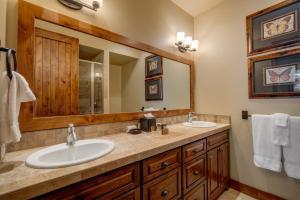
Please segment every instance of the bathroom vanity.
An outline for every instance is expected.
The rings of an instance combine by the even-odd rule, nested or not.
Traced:
[[[89,179],[66,187],[36,198],[37,199],[104,199],[126,199],[137,200],[142,199],[146,200],[173,199],[179,199],[192,200],[197,199],[201,200],[210,199],[215,199],[226,189],[229,178],[229,154],[228,131],[223,131],[214,135],[159,154],[137,162]]]
[[[141,199],[149,200],[153,199],[200,199],[215,199],[226,189],[229,178],[229,124],[219,124],[215,127],[202,129],[185,127],[181,124],[169,125],[170,133],[162,136],[159,132],[154,132],[137,135],[123,133],[100,137],[115,142],[115,149],[110,154],[93,161],[79,165],[64,168],[50,169],[32,169],[23,164],[17,167],[5,175],[1,175],[0,199],[22,199],[26,198],[43,199]],[[18,152],[14,152],[7,154],[6,162],[14,162],[27,159],[26,157],[38,149],[31,149]]]

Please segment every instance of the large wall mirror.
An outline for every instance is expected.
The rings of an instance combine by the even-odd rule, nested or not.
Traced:
[[[169,116],[179,114],[185,114],[193,109],[193,62],[142,43],[134,42],[124,37],[85,23],[37,6],[21,0],[19,7],[19,34],[18,57],[20,65],[20,72],[25,76],[37,97],[36,102],[27,104],[22,107],[20,120],[22,130],[27,131],[64,127],[70,122],[80,125],[131,120],[137,119],[142,116],[144,110],[154,112],[156,116]],[[158,73],[149,75],[149,70]]]

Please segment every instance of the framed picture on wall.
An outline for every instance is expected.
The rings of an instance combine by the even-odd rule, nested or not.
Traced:
[[[248,55],[252,55],[256,54],[298,45],[300,44],[300,0],[288,0],[283,2],[255,13],[251,15],[247,16],[247,35],[248,51]]]
[[[163,74],[163,69],[162,58],[161,56],[151,55],[153,56],[146,57],[145,60],[145,77],[147,78]]]
[[[270,54],[249,59],[249,67],[248,65],[249,73],[248,81],[249,89],[249,98],[258,98],[279,97],[300,96],[300,48],[295,50],[290,50],[283,52]]]
[[[162,77],[155,77],[157,78],[147,79],[145,81],[145,99],[146,101],[159,100],[163,100],[163,86]]]

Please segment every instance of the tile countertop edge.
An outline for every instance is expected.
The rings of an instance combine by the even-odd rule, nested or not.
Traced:
[[[107,162],[101,162],[97,164],[98,159],[89,163],[93,163],[93,165],[88,165],[86,168],[77,170],[78,169],[70,170],[70,173],[62,173],[62,175],[54,174],[52,176],[50,171],[49,174],[40,174],[32,178],[37,180],[24,180],[23,183],[10,183],[6,189],[2,190],[0,188],[0,199],[25,199],[35,197],[75,183],[95,176],[100,175],[113,170],[127,165],[150,157],[161,153],[184,145],[201,139],[226,130],[230,129],[230,124],[218,124],[218,127],[213,128],[201,133],[197,134],[193,134],[185,138],[165,144],[159,145],[153,148],[148,148],[148,149],[120,157],[116,159],[113,159]],[[175,130],[177,125],[174,126],[176,127],[170,126],[170,136],[172,133],[181,132]],[[73,168],[71,167],[66,168],[61,168],[54,170],[53,174],[60,169]],[[102,138],[109,139],[109,136],[101,137]],[[189,130],[197,130],[193,128]]]

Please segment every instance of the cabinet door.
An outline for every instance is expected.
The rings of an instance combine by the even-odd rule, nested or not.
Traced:
[[[229,143],[225,143],[219,147],[218,156],[219,162],[218,160],[220,179],[220,185],[222,190],[226,187],[229,179]]]
[[[193,189],[186,195],[185,195],[183,199],[186,200],[204,200],[208,199],[205,197],[207,196],[206,193],[206,182],[204,182],[200,184]]]
[[[220,190],[219,172],[218,165],[218,148],[216,148],[209,151],[207,156],[208,168],[208,199],[213,199],[217,196]]]

